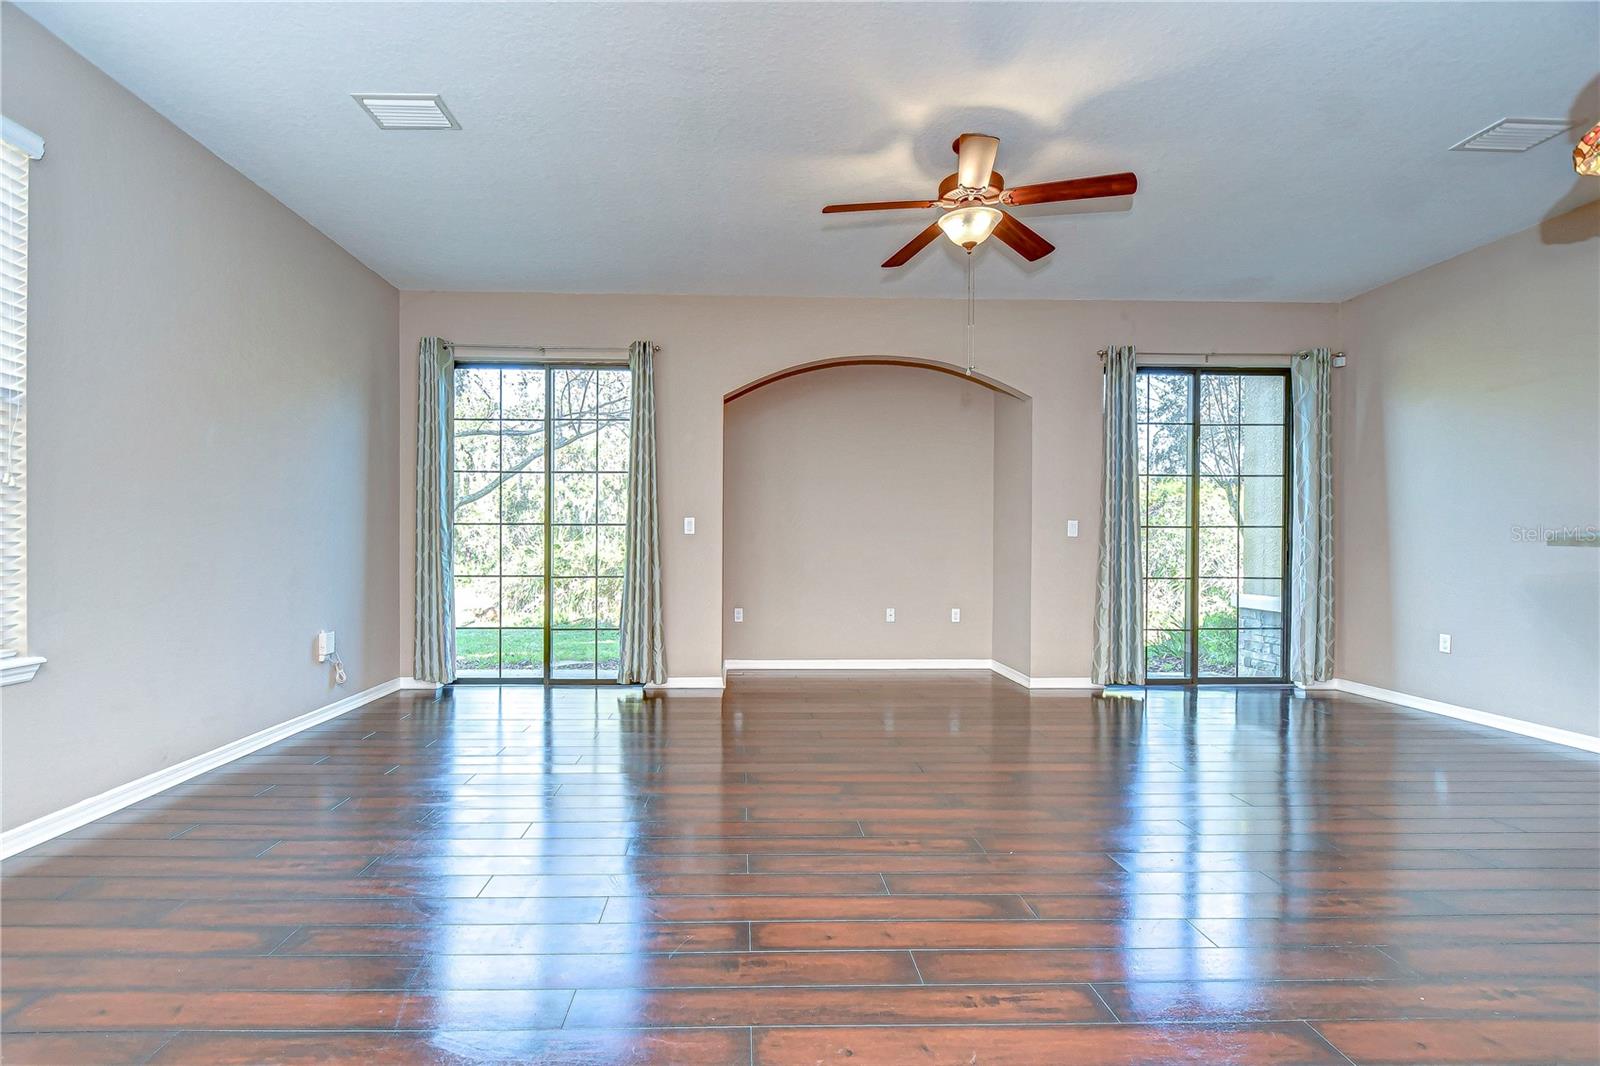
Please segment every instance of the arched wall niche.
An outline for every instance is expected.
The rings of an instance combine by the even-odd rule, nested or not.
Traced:
[[[1018,388],[952,364],[906,356],[874,355],[815,359],[771,372],[723,395],[723,650],[730,669],[801,663],[987,666],[995,659],[1024,673],[1029,665],[1032,555],[1032,400]],[[896,623],[885,622],[888,607],[896,608]]]

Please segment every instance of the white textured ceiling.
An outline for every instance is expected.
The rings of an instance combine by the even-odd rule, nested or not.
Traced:
[[[950,297],[965,291],[959,251],[943,241],[898,272],[877,265],[932,218],[931,211],[821,217],[827,201],[928,196],[953,165],[951,138],[970,129],[1002,138],[998,167],[1011,185],[1133,169],[1141,186],[1133,200],[1016,211],[1060,249],[1032,267],[995,242],[979,250],[979,294],[1004,297],[1265,300],[1342,299],[1520,229],[1600,194],[1600,181],[1577,184],[1567,135],[1522,155],[1448,153],[1448,146],[1503,116],[1599,120],[1600,6],[1593,3],[1203,4],[200,4],[22,3],[26,12],[401,289]],[[464,128],[459,132],[383,133],[349,99],[353,91],[440,92]]]

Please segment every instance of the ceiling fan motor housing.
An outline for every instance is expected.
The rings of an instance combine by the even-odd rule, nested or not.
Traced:
[[[949,175],[939,184],[938,195],[940,200],[949,199],[953,202],[978,202],[988,204],[997,203],[1005,187],[1003,176],[997,171],[992,171],[988,186],[980,190],[966,189],[959,185],[959,176],[956,172]]]

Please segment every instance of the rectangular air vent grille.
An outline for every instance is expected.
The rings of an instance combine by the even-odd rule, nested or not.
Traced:
[[[1563,119],[1506,118],[1474,134],[1452,146],[1451,151],[1522,152],[1557,136],[1571,127],[1572,123]]]
[[[433,130],[460,129],[459,125],[437,94],[356,93],[352,96],[382,130]]]

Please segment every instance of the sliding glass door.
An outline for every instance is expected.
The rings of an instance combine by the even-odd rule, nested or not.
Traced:
[[[1284,681],[1287,559],[1288,381],[1286,370],[1148,369],[1139,371],[1140,500],[1144,554],[1147,676],[1150,681]]]
[[[453,417],[455,610],[458,677],[467,680],[588,681],[616,679],[629,456],[630,374],[625,366],[462,365],[456,368]]]

